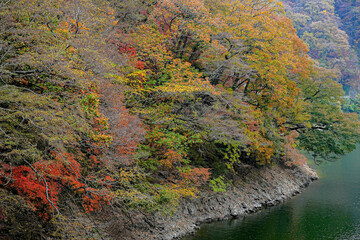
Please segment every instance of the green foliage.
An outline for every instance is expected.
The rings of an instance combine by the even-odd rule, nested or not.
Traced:
[[[25,159],[31,163],[44,158],[44,153],[47,154],[55,147],[64,150],[66,145],[79,141],[82,135],[89,131],[89,126],[81,116],[81,113],[75,111],[69,105],[60,103],[50,96],[44,95],[40,95],[26,89],[13,86],[2,86],[0,89],[0,118],[2,131],[0,132],[1,140],[1,148],[5,150],[1,152],[2,159],[8,159],[8,161],[14,161],[17,165],[25,163],[21,159]],[[75,99],[75,104],[78,103]]]
[[[229,170],[233,171],[234,173],[234,164],[240,163],[241,161],[241,152],[244,148],[241,142],[232,140],[233,141],[226,142],[218,141],[215,142],[224,146],[224,147],[222,151],[223,153],[223,158],[226,162],[225,164]],[[211,179],[210,182],[211,184]]]
[[[218,176],[220,177],[214,178],[209,180],[209,185],[211,189],[215,192],[226,192],[227,185],[224,181],[224,177],[222,176]]]
[[[187,197],[194,197],[194,189],[186,188],[172,184],[163,184],[151,183],[147,181],[143,181],[133,185],[131,190],[127,190],[125,191],[120,189],[116,193],[118,200],[122,202],[127,206],[133,209],[141,209],[148,212],[159,212],[162,214],[167,215],[175,213],[180,202],[182,198]]]
[[[329,80],[328,72],[322,68],[322,74],[318,74],[314,76],[313,81],[304,81],[303,84],[304,99],[310,102],[307,108],[307,113],[310,117],[309,123],[310,125],[306,127],[298,123],[293,129],[299,132],[299,147],[311,153],[315,161],[332,160],[337,158],[342,155],[355,149],[356,144],[360,142],[360,128],[357,113],[344,113],[341,106],[343,101],[343,97],[344,93],[341,85]]]
[[[342,108],[345,112],[354,113],[358,113],[356,114],[360,115],[360,95],[357,95],[357,96],[353,98],[351,97],[346,97],[344,102],[342,106]]]
[[[91,119],[95,117],[99,117],[99,111],[98,113],[99,103],[99,97],[94,93],[89,93],[89,94],[85,96],[81,99],[81,103],[83,107],[83,110],[87,117]]]

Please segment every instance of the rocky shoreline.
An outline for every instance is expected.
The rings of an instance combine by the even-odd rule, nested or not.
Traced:
[[[201,223],[216,221],[239,217],[255,212],[263,208],[273,206],[298,194],[312,182],[318,178],[317,173],[307,166],[290,169],[278,166],[274,166],[269,168],[257,169],[252,169],[243,177],[237,180],[235,185],[236,187],[224,193],[205,192],[195,199],[190,199],[182,203],[178,211],[170,217],[164,217],[159,214],[152,219],[154,228],[149,236],[148,234],[146,239],[167,240],[178,239],[197,230]]]
[[[201,192],[197,198],[188,199],[182,202],[177,211],[172,215],[165,216],[161,213],[153,214],[130,211],[125,214],[120,208],[115,206],[107,211],[99,219],[103,220],[97,224],[103,234],[101,239],[142,240],[169,240],[178,239],[184,236],[195,232],[201,223],[217,221],[245,216],[266,207],[274,206],[300,193],[318,177],[314,170],[307,166],[289,168],[278,166],[257,169],[252,167],[248,169],[236,179],[233,180],[233,187],[224,193],[215,193],[211,191],[207,191]]]

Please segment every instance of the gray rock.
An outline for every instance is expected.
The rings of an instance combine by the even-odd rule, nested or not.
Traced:
[[[163,216],[156,214],[147,217],[147,222],[151,222],[151,224],[147,224],[148,228],[141,227],[137,224],[131,231],[139,233],[139,237],[135,237],[130,239],[165,240],[177,239],[193,232],[198,229],[201,223],[214,221],[243,216],[247,214],[255,212],[265,207],[273,206],[299,193],[314,180],[318,178],[315,172],[307,166],[290,168],[285,168],[278,166],[274,166],[270,168],[252,169],[248,169],[247,174],[238,178],[234,183],[233,188],[225,193],[216,193],[209,191],[201,192],[197,198],[189,199],[181,203],[177,212],[171,216]],[[128,239],[120,235],[118,239]]]

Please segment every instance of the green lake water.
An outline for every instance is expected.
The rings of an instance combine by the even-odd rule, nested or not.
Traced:
[[[316,181],[301,194],[277,206],[269,208],[243,218],[201,225],[200,230],[193,236],[186,237],[182,240],[321,240],[323,239],[360,240],[360,147],[358,149],[344,157],[337,162],[329,163],[314,167],[318,172],[320,179]]]

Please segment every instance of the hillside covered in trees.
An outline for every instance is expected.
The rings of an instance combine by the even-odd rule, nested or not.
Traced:
[[[352,12],[345,1],[339,1],[337,9],[344,22],[342,27],[352,38],[348,41],[346,34],[331,24],[337,13],[332,6],[325,5],[321,16],[310,11],[318,12],[317,5],[299,1],[286,1],[286,8],[292,8],[291,20],[287,17],[283,3],[271,0],[163,0],[32,0],[0,1],[0,239],[83,239],[88,221],[106,206],[118,207],[125,213],[129,210],[151,213],[171,214],[183,199],[195,197],[202,191],[224,192],[234,176],[241,174],[245,168],[263,168],[278,165],[289,167],[306,164],[305,151],[316,162],[331,160],[354,149],[360,140],[360,127],[357,113],[343,113],[343,84],[356,89],[359,80],[357,32],[345,23],[358,15]],[[307,4],[307,10],[300,10],[299,4]],[[101,233],[90,229],[101,239]]]
[[[353,47],[357,54],[358,58],[360,58],[360,41],[359,43],[360,35],[360,2],[358,1],[342,0],[339,0],[335,1],[335,12],[341,19],[341,29],[342,29],[347,33],[349,37],[349,41],[352,47]]]
[[[333,71],[337,75],[336,80],[343,84],[348,93],[359,90],[360,77],[359,32],[360,3],[356,1],[329,0],[311,1],[293,0],[291,1],[282,1],[286,4],[287,14],[293,21],[298,34],[304,41],[310,49],[309,54],[316,61],[318,65]]]

